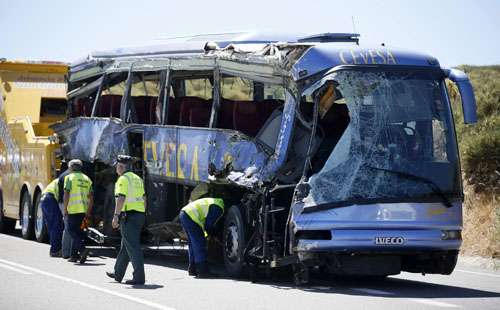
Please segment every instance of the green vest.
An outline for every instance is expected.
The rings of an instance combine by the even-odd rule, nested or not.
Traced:
[[[209,210],[209,206],[213,204],[219,207],[224,211],[224,204],[223,199],[217,198],[201,198],[190,203],[181,209],[186,213],[186,214],[204,230],[206,218]]]
[[[142,179],[137,175],[132,172],[127,172],[120,176],[115,185],[115,196],[121,195],[125,196],[125,202],[122,211],[130,211],[132,210],[140,212],[145,212],[144,197],[143,197],[145,193]]]
[[[65,183],[64,187],[67,191],[67,184],[70,183],[71,187],[69,188],[69,192],[70,196],[69,201],[67,208],[68,210],[68,214],[73,214],[86,213],[88,206],[88,195],[91,191],[92,181],[84,174],[80,172],[73,172],[65,177]]]
[[[43,190],[42,194],[43,194],[51,193],[57,201],[59,194],[58,179],[55,179]]]

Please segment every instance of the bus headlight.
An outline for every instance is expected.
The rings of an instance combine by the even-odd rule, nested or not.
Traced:
[[[442,230],[441,233],[441,239],[444,240],[461,240],[462,238],[461,234],[461,230]]]

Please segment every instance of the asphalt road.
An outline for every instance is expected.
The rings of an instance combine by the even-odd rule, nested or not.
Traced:
[[[49,258],[48,245],[24,240],[17,233],[13,235],[0,235],[0,310],[25,309],[76,310],[121,309],[267,309],[368,309],[372,310],[461,308],[466,309],[500,309],[500,272],[459,266],[451,276],[430,275],[424,276],[406,273],[380,281],[353,279],[326,279],[313,278],[309,286],[295,287],[289,275],[277,275],[274,280],[263,280],[255,284],[247,280],[227,279],[195,279],[187,275],[187,258],[184,250],[146,252],[146,285],[134,287],[116,283],[105,276],[105,271],[113,269],[115,253],[112,249],[94,248],[92,256],[85,265],[72,264],[60,258]],[[131,266],[125,278],[131,278]]]

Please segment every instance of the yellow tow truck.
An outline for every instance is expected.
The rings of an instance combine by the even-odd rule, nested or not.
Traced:
[[[35,239],[40,242],[47,240],[47,230],[43,220],[43,213],[39,205],[41,193],[45,187],[55,177],[60,166],[60,161],[57,157],[57,152],[59,148],[50,125],[66,118],[66,111],[67,105],[65,76],[68,70],[67,64],[61,62],[45,61],[9,61],[5,59],[0,59],[0,233],[10,232],[15,228],[16,220],[20,220],[22,236],[26,239]]]

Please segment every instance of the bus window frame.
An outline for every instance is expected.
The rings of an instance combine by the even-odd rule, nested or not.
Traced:
[[[165,96],[162,85],[165,85],[164,79],[169,78],[169,68],[158,68],[151,70],[138,70],[134,71],[133,67],[135,63],[132,63],[129,68],[127,77],[126,82],[126,86],[124,94],[121,102],[120,109],[120,118],[124,123],[128,124],[149,125],[137,123],[137,114],[135,108],[133,104],[131,104],[133,82],[136,75],[140,75],[146,73],[159,73],[159,93],[157,101],[157,104],[162,103],[163,106],[165,103],[165,101],[162,97],[163,94]],[[164,113],[164,109],[162,106],[162,115],[160,115],[160,119],[158,121],[155,125],[163,125]],[[169,91],[167,91],[166,95],[168,104],[168,99]]]

